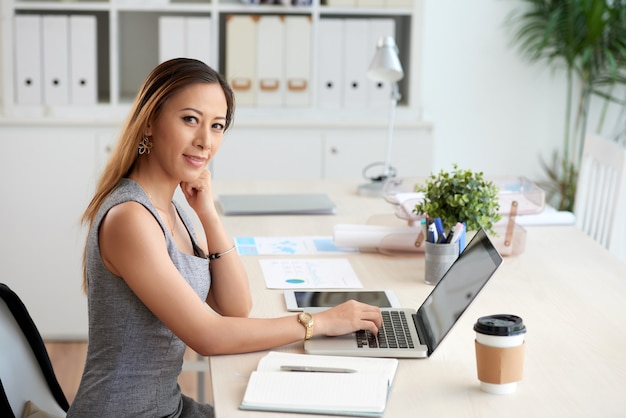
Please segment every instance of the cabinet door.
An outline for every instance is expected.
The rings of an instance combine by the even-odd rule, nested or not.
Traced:
[[[328,131],[324,133],[324,166],[323,179],[365,180],[363,171],[370,164],[378,162],[381,164],[371,168],[365,174],[369,177],[377,176],[383,174],[387,142],[387,130],[382,128],[373,129],[348,129]],[[391,166],[396,168],[398,176],[406,177],[421,176],[427,176],[432,168],[432,146],[429,131],[416,128],[398,129],[394,132],[392,142]]]
[[[44,338],[73,339],[84,339],[87,335],[87,308],[86,297],[82,291],[82,257],[85,233],[80,223],[80,218],[93,191],[94,177],[95,138],[92,133],[79,132],[73,129],[27,128],[0,128],[0,191],[3,201],[0,219],[0,251],[3,261],[0,265],[0,280],[8,284],[23,300]]]
[[[307,130],[275,129],[256,128],[252,129],[238,127],[227,133],[220,149],[212,162],[212,170],[214,178],[222,180],[227,179],[289,179],[296,180],[321,178],[322,163],[321,159],[322,147],[319,133]]]

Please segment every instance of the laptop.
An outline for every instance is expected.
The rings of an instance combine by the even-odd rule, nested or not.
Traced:
[[[483,229],[480,229],[468,244],[464,250],[434,288],[418,310],[393,308],[381,308],[385,329],[380,329],[377,337],[366,331],[361,331],[336,337],[316,336],[304,342],[305,352],[309,354],[327,355],[407,358],[429,358],[501,264],[503,259]],[[391,334],[394,323],[406,332],[406,337],[396,337]]]
[[[218,200],[224,215],[236,216],[237,215],[329,215],[335,213],[335,203],[325,194],[305,193],[303,194],[223,194],[218,196]]]

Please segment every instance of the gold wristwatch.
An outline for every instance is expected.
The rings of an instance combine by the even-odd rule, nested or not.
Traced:
[[[313,318],[311,314],[307,312],[302,312],[297,316],[298,322],[302,324],[305,327],[306,331],[305,336],[305,340],[306,340],[310,339],[313,334],[314,319]]]

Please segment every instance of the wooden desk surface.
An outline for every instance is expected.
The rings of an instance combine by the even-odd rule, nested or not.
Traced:
[[[419,360],[401,360],[390,395],[385,417],[588,417],[623,417],[626,413],[626,265],[574,227],[528,227],[525,253],[515,257],[506,257],[502,266],[453,329],[431,358]],[[272,183],[216,182],[216,192],[327,192],[339,207],[336,216],[240,217],[224,217],[226,225],[232,235],[262,236],[331,235],[336,223],[365,223],[371,215],[391,212],[389,205],[382,200],[356,196],[356,185],[324,183]],[[521,316],[527,325],[525,375],[514,395],[491,395],[480,391],[475,369],[473,324],[478,317],[496,313],[511,313]],[[392,288],[404,306],[417,308],[433,288],[425,284],[423,254],[385,255],[376,252],[346,255],[366,289]],[[265,352],[240,355],[215,356],[210,359],[217,418],[258,416],[303,417],[302,414],[272,414],[237,410],[250,375]],[[281,290],[267,290],[258,261],[260,257],[246,256],[244,260],[250,277],[255,304],[252,316],[267,317],[286,315]],[[302,352],[302,343],[278,348],[283,351]]]

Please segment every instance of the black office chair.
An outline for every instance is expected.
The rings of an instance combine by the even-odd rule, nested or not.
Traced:
[[[40,409],[42,414],[47,413],[54,417],[65,417],[69,406],[66,398],[57,380],[48,355],[45,345],[37,328],[21,300],[7,285],[0,282],[0,417],[21,417],[28,401]]]

